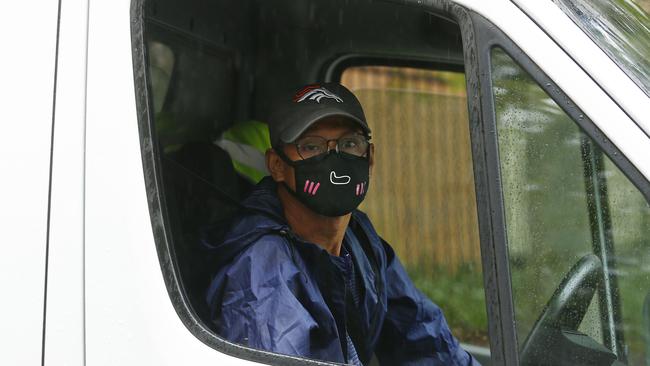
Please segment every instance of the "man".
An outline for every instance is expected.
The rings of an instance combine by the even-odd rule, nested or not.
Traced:
[[[266,164],[271,176],[264,178],[242,204],[245,209],[234,221],[229,233],[217,248],[223,263],[206,294],[216,331],[226,339],[258,349],[322,360],[359,365],[368,363],[374,354],[382,365],[473,365],[478,364],[458,343],[451,333],[440,309],[415,288],[390,246],[379,237],[366,215],[356,209],[367,193],[374,160],[374,146],[369,142],[370,132],[360,103],[350,91],[335,82],[321,85],[310,85],[278,102],[268,123],[272,148],[266,152]]]

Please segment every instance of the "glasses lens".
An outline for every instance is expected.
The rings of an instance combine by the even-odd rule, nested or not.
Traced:
[[[364,136],[358,134],[354,134],[341,137],[338,141],[338,145],[339,151],[349,154],[357,156],[363,156],[367,151],[369,143]]]
[[[308,136],[303,138],[296,142],[296,147],[297,145],[299,155],[304,159],[307,159],[327,152],[327,140],[321,137],[315,136]]]

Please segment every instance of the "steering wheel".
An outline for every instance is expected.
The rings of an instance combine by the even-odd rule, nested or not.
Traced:
[[[584,317],[596,291],[602,281],[602,262],[595,254],[588,254],[581,258],[571,269],[563,279],[544,309],[523,345],[520,355],[520,365],[612,365],[616,360],[616,355],[585,334],[578,332],[578,328]]]

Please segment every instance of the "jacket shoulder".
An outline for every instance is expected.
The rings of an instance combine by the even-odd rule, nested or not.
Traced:
[[[215,291],[218,297],[213,300],[213,323],[218,333],[228,340],[255,348],[281,353],[308,356],[312,350],[310,335],[319,325],[302,303],[314,304],[314,294],[308,290],[307,280],[294,261],[288,243],[283,237],[276,235],[266,235],[261,237],[236,257],[219,279],[221,291]]]
[[[276,273],[283,267],[295,267],[293,251],[288,240],[279,234],[273,233],[259,235],[257,239],[253,241],[243,250],[234,259],[228,267],[239,266],[244,266],[252,271],[265,271],[267,276]]]

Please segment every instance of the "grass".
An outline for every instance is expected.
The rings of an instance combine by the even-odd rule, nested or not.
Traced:
[[[468,264],[460,266],[453,274],[446,268],[442,267],[435,268],[432,275],[431,269],[423,270],[413,267],[407,267],[407,272],[416,286],[420,290],[441,308],[454,335],[463,342],[478,345],[487,346],[489,342],[487,332],[488,326],[482,276],[480,266]]]

